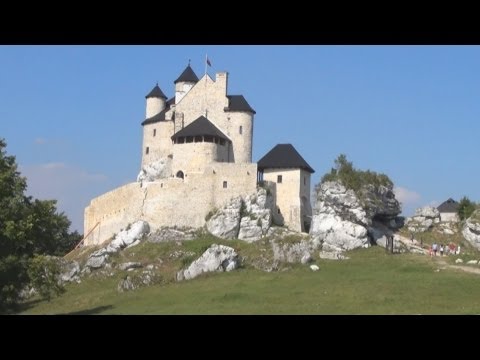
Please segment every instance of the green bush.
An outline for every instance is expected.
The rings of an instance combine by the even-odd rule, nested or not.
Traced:
[[[473,213],[474,212],[476,207],[475,203],[465,196],[460,200],[458,207],[457,212],[461,221],[468,219]]]
[[[345,154],[340,154],[335,161],[335,167],[321,178],[320,185],[328,181],[339,181],[348,189],[353,190],[357,195],[361,195],[360,190],[365,186],[370,184],[377,188],[380,186],[385,186],[389,188],[393,188],[393,183],[387,175],[368,170],[364,171],[360,170],[354,168],[352,162],[349,162]]]

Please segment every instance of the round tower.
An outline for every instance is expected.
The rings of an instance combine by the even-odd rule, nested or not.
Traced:
[[[254,116],[255,112],[242,95],[227,95],[228,101],[228,107],[224,109],[227,114],[228,132],[233,144],[233,161],[236,163],[252,163],[252,152],[253,134]]]
[[[197,76],[192,69],[189,64],[179,77],[174,81],[175,87],[175,104],[178,104],[182,99],[199,80]]]
[[[157,83],[155,87],[151,91],[150,93],[145,96],[146,100],[146,119],[150,118],[158,114],[165,109],[166,103],[167,98],[163,92],[162,92]]]
[[[174,126],[172,121],[166,121],[165,114],[168,109],[166,107],[166,102],[167,98],[160,88],[159,89],[158,82],[155,87],[145,96],[146,100],[146,119],[142,122],[143,130],[142,159],[141,168],[145,167],[147,165],[156,161],[170,153],[168,147],[171,147],[171,140],[168,138],[173,134],[173,130],[169,128]]]

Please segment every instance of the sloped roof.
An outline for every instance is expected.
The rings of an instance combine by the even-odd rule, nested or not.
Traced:
[[[195,82],[195,84],[199,80],[197,76],[192,69],[189,64],[184,71],[182,73],[174,82],[175,84],[178,82]]]
[[[226,95],[229,100],[229,105],[223,110],[228,111],[246,111],[251,112],[254,114],[256,114],[255,110],[250,106],[246,100],[243,95]]]
[[[168,100],[167,99],[166,105],[167,103],[167,107],[171,107],[170,106],[175,104],[175,96],[171,98]]]
[[[451,198],[448,199],[448,200],[444,202],[439,206],[438,205],[437,210],[441,213],[453,213],[457,212],[458,206],[459,206],[458,202],[457,202]]]
[[[142,126],[148,124],[157,123],[155,122],[165,121],[165,115],[169,108],[166,108],[157,114],[152,117],[148,118],[141,123]]]
[[[315,172],[291,144],[278,144],[258,161],[258,169],[260,170],[272,168],[298,168],[303,169],[311,173]]]
[[[151,92],[144,97],[147,98],[153,98],[151,97],[162,98],[167,99],[167,98],[160,88],[159,89],[158,82],[155,87],[150,91]]]
[[[174,134],[171,138],[172,140],[178,138],[178,137],[195,136],[205,135],[216,136],[225,140],[230,141],[226,135],[222,132],[212,123],[208,119],[203,116],[201,116],[181,130]]]

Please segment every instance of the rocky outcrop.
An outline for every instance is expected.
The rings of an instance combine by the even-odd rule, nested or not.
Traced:
[[[250,242],[258,240],[267,233],[272,223],[273,197],[267,193],[265,189],[258,187],[256,193],[243,198],[240,197],[234,198],[224,207],[216,211],[207,220],[206,226],[208,231],[214,235],[224,239],[232,239],[236,238]]]
[[[149,286],[153,284],[158,283],[159,277],[152,271],[148,269],[134,274],[128,275],[119,282],[117,286],[117,291],[119,292],[132,291],[145,286]]]
[[[104,267],[108,260],[109,255],[117,252],[136,243],[138,243],[143,236],[149,232],[149,224],[144,221],[137,221],[126,230],[119,232],[111,242],[106,246],[92,253],[85,264],[84,269],[96,269]]]
[[[191,228],[185,229],[181,229],[164,227],[159,229],[155,233],[150,235],[148,239],[149,242],[156,243],[168,241],[177,241],[192,240],[197,236],[196,229]]]
[[[150,182],[154,181],[158,179],[170,177],[171,173],[171,165],[172,159],[168,157],[162,158],[156,161],[149,164],[142,168],[137,177],[137,182]]]
[[[213,244],[196,260],[186,269],[182,270],[177,273],[177,280],[179,281],[185,279],[192,279],[206,272],[213,272],[217,271],[221,272],[234,270],[238,267],[239,263],[238,255],[234,249],[230,247],[222,245]]]
[[[403,225],[403,220],[397,216],[401,211],[400,204],[396,199],[391,187],[367,185],[359,191],[360,197],[352,189],[346,189],[338,180],[322,183],[316,190],[316,200],[314,207],[310,234],[313,240],[319,241],[322,245],[323,252],[339,253],[343,251],[361,247],[373,242],[383,245],[381,240]]]
[[[318,249],[318,243],[305,239],[295,243],[283,243],[275,241],[272,242],[272,246],[274,261],[278,261],[290,263],[298,263],[307,264],[313,260],[312,254]]]
[[[405,224],[408,228],[409,231],[414,232],[424,232],[432,228],[434,224],[438,224],[440,221],[440,215],[439,211],[435,208],[430,206],[420,208],[416,209],[414,216],[406,219]]]
[[[63,283],[68,282],[75,282],[79,283],[80,279],[79,275],[81,270],[80,265],[77,261],[68,261],[62,258],[58,258],[59,263],[61,271],[60,277],[60,281]]]
[[[480,210],[475,210],[471,216],[466,220],[462,230],[462,233],[465,239],[472,244],[475,248],[480,249]]]

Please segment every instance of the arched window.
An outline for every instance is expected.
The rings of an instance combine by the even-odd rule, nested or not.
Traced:
[[[177,179],[178,178],[184,179],[184,173],[182,171],[178,171],[176,175]]]

